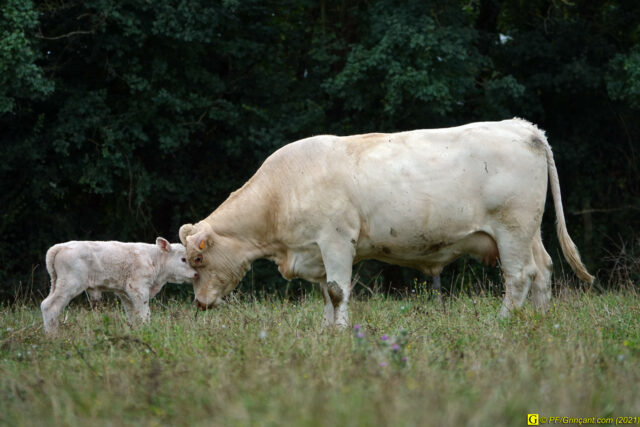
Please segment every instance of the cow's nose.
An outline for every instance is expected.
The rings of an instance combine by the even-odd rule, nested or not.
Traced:
[[[205,304],[200,302],[197,298],[195,301],[195,305],[196,305],[198,309],[202,311],[210,309],[216,304],[213,302],[208,305]]]
[[[195,279],[197,279],[199,277],[198,273],[195,273],[193,277]]]

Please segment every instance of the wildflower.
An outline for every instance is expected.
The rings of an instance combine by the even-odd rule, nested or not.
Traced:
[[[355,324],[354,326],[354,330],[357,331],[359,331],[361,329],[361,325],[359,324]]]
[[[386,335],[383,335],[381,338],[382,341],[386,341],[390,338]]]
[[[558,324],[554,324],[554,329],[559,329],[560,325]]]
[[[266,331],[264,330],[263,330],[259,332],[258,337],[263,340],[266,339],[267,335]]]
[[[398,351],[400,348],[400,346],[396,343],[390,348],[394,351]]]
[[[405,363],[407,362],[407,357],[406,356],[402,358],[402,362]]]
[[[385,367],[387,366],[387,362],[380,362],[379,366],[381,367]]]
[[[357,337],[361,339],[364,338],[364,333],[362,332],[358,332]]]

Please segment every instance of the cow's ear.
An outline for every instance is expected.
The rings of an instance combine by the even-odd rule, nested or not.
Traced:
[[[193,225],[191,224],[185,224],[180,227],[179,232],[179,237],[182,244],[183,244],[186,248],[187,244],[186,238],[191,234],[193,229]]]
[[[205,250],[213,244],[212,240],[209,234],[203,231],[195,234],[187,237],[187,241],[193,246],[197,248],[201,251]]]
[[[165,239],[161,237],[157,237],[156,241],[156,245],[162,250],[166,252],[170,252],[171,250],[171,244]]]

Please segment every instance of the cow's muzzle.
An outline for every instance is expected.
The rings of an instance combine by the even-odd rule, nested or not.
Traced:
[[[201,302],[197,299],[195,300],[195,304],[198,309],[202,311],[210,309],[214,307],[215,303],[215,301],[207,305]]]

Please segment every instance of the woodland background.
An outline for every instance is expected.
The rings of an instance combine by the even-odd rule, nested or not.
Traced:
[[[158,234],[177,242],[179,225],[203,219],[233,191],[243,184],[270,153],[290,141],[317,134],[347,134],[451,126],[474,121],[524,117],[545,129],[556,156],[569,230],[590,270],[599,276],[598,287],[606,288],[611,283],[638,283],[640,270],[640,3],[636,0],[456,0],[395,1],[269,0],[215,1],[130,0],[52,1],[0,0],[0,300],[10,301],[26,289],[40,297],[49,287],[43,259],[48,246],[71,239],[153,241]],[[377,279],[404,283],[417,273],[371,262],[359,271],[364,283]],[[552,204],[548,203],[543,225],[543,239],[555,262],[557,275],[567,270],[558,256]],[[245,280],[278,288],[286,286],[271,263],[257,263]],[[451,275],[472,271],[459,263],[446,272]]]

